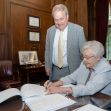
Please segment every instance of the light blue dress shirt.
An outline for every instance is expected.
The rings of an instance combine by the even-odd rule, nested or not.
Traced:
[[[73,96],[77,97],[79,96],[92,95],[100,91],[102,93],[107,94],[111,96],[111,66],[108,61],[104,58],[102,58],[98,63],[93,69],[94,69],[92,73],[91,74],[90,80],[85,84],[88,77],[89,72],[89,68],[88,70],[83,63],[83,61],[81,64],[79,68],[71,74],[67,76],[60,79],[65,84],[72,84],[70,83],[74,84],[71,86],[73,91]]]

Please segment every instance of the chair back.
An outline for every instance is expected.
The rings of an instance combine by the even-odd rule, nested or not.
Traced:
[[[9,79],[12,75],[13,74],[12,71],[12,61],[8,60],[2,60],[4,61],[0,61],[0,81],[3,81]]]

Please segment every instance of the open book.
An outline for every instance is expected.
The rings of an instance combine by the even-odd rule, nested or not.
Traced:
[[[30,109],[32,111],[54,111],[61,108],[71,105],[75,103],[76,102],[62,95],[58,94],[53,94],[47,95],[45,91],[45,88],[42,86],[35,84],[26,84],[22,86],[20,90],[16,88],[11,88],[0,92],[0,103],[1,103],[14,96],[17,96],[18,95],[22,97],[23,101],[25,101],[25,102]]]
[[[0,103],[1,103],[6,100],[10,98],[11,97],[19,95],[22,96],[23,101],[24,101],[29,98],[32,97],[36,96],[45,95],[46,91],[45,93],[45,88],[42,86],[34,84],[26,84],[22,86],[20,90],[16,88],[10,88],[0,92]]]

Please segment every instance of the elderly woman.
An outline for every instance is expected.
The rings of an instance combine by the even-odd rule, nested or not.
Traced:
[[[89,41],[85,43],[82,49],[83,59],[79,68],[70,75],[66,76],[62,78],[58,81],[57,82],[49,83],[49,81],[46,81],[44,85],[46,87],[49,94],[52,93],[60,93],[71,94],[75,97],[88,95],[92,95],[98,92],[100,92],[106,94],[111,95],[111,67],[107,60],[103,57],[104,53],[104,48],[102,44],[100,42],[96,41]],[[59,87],[65,85],[67,85],[68,84],[72,84],[68,87]]]

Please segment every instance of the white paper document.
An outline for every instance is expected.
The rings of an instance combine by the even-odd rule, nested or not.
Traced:
[[[0,92],[0,103],[1,103],[10,98],[18,95],[21,96],[21,92],[17,89],[15,88],[11,88]]]
[[[71,105],[75,103],[75,101],[65,97],[59,94],[52,94],[50,95],[46,95],[38,97],[30,98],[25,101],[27,105],[30,109],[32,111],[54,111],[65,107]]]
[[[31,111],[54,111],[58,109],[63,108],[67,106],[71,105],[75,103],[76,102],[60,94],[53,94],[47,95],[47,92],[45,92],[45,88],[46,87],[35,84],[24,84],[23,87],[22,85],[20,90],[16,88],[11,88],[0,92],[0,103],[7,101],[10,98],[15,96],[19,96],[18,95],[22,97],[22,100],[26,103],[30,110]]]
[[[21,87],[21,92],[23,99],[24,100],[29,98],[32,97],[44,95],[48,92],[45,92],[45,88],[46,87],[35,84],[26,84]]]
[[[10,98],[18,95],[22,97],[23,101],[24,101],[29,98],[32,97],[44,95],[48,92],[45,92],[45,87],[35,84],[24,84],[23,87],[22,85],[20,90],[16,88],[10,88],[0,92],[0,103],[4,102],[5,101]]]
[[[72,111],[107,111],[105,110],[91,104],[87,104],[87,105],[81,107],[74,110]]]

